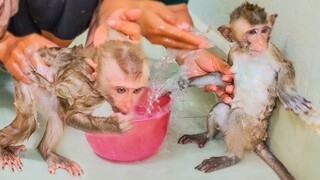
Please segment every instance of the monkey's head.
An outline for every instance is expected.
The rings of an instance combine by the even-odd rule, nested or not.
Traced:
[[[249,2],[245,2],[233,11],[230,16],[230,20],[229,24],[220,26],[218,30],[228,41],[233,42],[237,42],[240,46],[242,48],[247,51],[251,54],[258,54],[263,52],[267,49],[271,31],[277,16],[277,14],[273,14],[268,16],[264,9],[255,4],[250,4]]]
[[[132,110],[138,99],[141,93],[145,89],[149,76],[149,65],[140,48],[139,45],[124,41],[107,41],[107,42],[99,46],[92,60],[87,61],[91,68],[91,75],[90,79],[95,82],[95,86],[101,94],[111,105],[114,111],[126,114]]]

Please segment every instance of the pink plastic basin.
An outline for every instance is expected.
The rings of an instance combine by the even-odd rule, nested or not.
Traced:
[[[170,96],[166,95],[161,97],[157,100],[152,103],[151,113],[147,113],[147,93],[144,93],[141,98],[138,104],[135,108],[135,114],[131,129],[127,132],[120,134],[92,134],[86,133],[86,137],[89,144],[95,153],[99,156],[105,159],[113,161],[123,162],[127,162],[141,160],[146,158],[156,153],[164,139],[167,129],[171,111]]]

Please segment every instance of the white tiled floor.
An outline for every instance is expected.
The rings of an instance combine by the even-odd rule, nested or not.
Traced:
[[[169,180],[188,179],[222,179],[231,180],[235,179],[248,180],[264,179],[267,180],[278,179],[274,172],[260,159],[254,153],[248,153],[245,157],[239,164],[229,168],[208,174],[195,170],[194,167],[203,161],[203,159],[213,156],[223,155],[225,152],[225,147],[222,140],[214,140],[209,142],[205,148],[199,149],[195,144],[183,145],[177,144],[178,138],[185,133],[196,133],[205,131],[205,117],[214,102],[214,98],[212,94],[202,92],[196,89],[190,89],[185,101],[193,103],[185,103],[182,109],[175,107],[173,108],[167,133],[165,139],[158,152],[149,158],[140,162],[128,163],[117,163],[104,160],[95,155],[90,148],[82,132],[71,128],[67,129],[63,139],[57,149],[60,154],[78,162],[85,172],[81,179],[99,180],[106,179],[129,180],[154,179],[165,179]],[[24,166],[22,172],[11,173],[8,169],[0,170],[0,180],[6,180],[31,179],[38,180],[61,179],[65,180],[70,179],[75,179],[68,174],[65,170],[60,170],[54,175],[49,174],[45,163],[35,148],[43,132],[43,128],[46,124],[40,119],[41,123],[40,128],[26,143],[27,151],[20,154]],[[13,93],[13,84],[9,75],[0,71],[0,128],[10,123],[14,116]]]

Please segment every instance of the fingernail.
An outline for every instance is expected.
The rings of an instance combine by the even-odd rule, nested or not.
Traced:
[[[108,25],[111,26],[115,26],[116,25],[116,21],[114,20],[108,20]]]
[[[232,99],[230,97],[226,97],[228,98],[225,98],[224,102],[228,104],[231,103]]]
[[[184,22],[180,23],[177,25],[178,28],[182,30],[187,30],[185,31],[189,30],[190,26],[188,23]]]

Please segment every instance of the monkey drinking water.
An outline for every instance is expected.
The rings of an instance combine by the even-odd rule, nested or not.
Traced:
[[[282,179],[294,179],[283,164],[272,154],[266,145],[268,123],[278,97],[283,105],[298,115],[308,114],[312,109],[311,102],[297,94],[294,81],[295,75],[294,68],[291,62],[285,58],[283,54],[269,40],[271,31],[277,16],[276,13],[268,16],[264,9],[256,5],[245,2],[231,13],[230,18],[230,23],[222,26],[218,28],[221,34],[229,41],[234,43],[229,53],[228,59],[228,63],[232,65],[231,70],[234,74],[234,83],[235,87],[233,101],[229,104],[219,103],[214,106],[207,117],[207,132],[194,135],[184,135],[177,141],[181,144],[192,143],[197,143],[199,147],[203,147],[207,143],[210,138],[215,137],[219,130],[222,132],[227,149],[227,155],[219,157],[212,157],[203,161],[196,169],[207,172],[215,171],[238,163],[243,158],[246,151],[253,151],[261,157],[277,174]],[[194,85],[207,77],[203,76],[190,79],[190,83]],[[225,86],[222,83],[217,85]]]
[[[41,106],[41,111],[45,111],[48,116],[48,122],[44,134],[38,147],[39,152],[48,165],[49,173],[55,173],[56,169],[61,168],[66,169],[71,175],[78,176],[84,172],[77,163],[55,153],[54,149],[59,140],[62,136],[66,126],[70,126],[91,133],[120,133],[127,130],[129,126],[130,112],[140,93],[144,88],[149,76],[149,69],[148,64],[141,51],[139,46],[125,41],[114,41],[110,40],[101,45],[96,48],[83,48],[79,47],[71,48],[51,48],[41,49],[39,52],[49,67],[47,73],[52,76],[54,82],[50,82],[35,71],[29,76],[35,82],[30,85],[14,80],[15,90],[15,98],[16,116],[12,123],[0,131],[0,159],[3,169],[6,165],[13,171],[14,169],[21,170],[22,164],[20,159],[17,154],[26,148],[22,145],[17,146],[16,144],[24,140],[28,139],[37,128],[36,111],[36,105]],[[96,107],[107,100],[115,113],[108,117],[98,117],[91,114]]]

